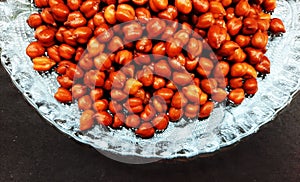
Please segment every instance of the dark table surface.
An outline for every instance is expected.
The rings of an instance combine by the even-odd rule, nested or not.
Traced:
[[[92,148],[77,142],[69,138],[50,125],[43,119],[36,112],[25,100],[22,95],[12,83],[9,76],[0,65],[0,181],[102,181],[206,181],[300,181],[300,95],[296,96],[294,100],[279,114],[275,120],[261,128],[258,133],[251,136],[244,140],[236,146],[206,158],[198,158],[186,161],[162,161],[150,164],[136,165],[123,164],[107,158]]]

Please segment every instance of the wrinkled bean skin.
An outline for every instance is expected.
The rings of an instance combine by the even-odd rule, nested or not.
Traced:
[[[41,57],[36,57],[32,60],[33,64],[33,69],[37,71],[48,71],[56,64],[55,61],[47,57],[43,57],[43,56]]]
[[[234,36],[238,34],[241,29],[243,25],[242,20],[238,18],[233,18],[229,20],[226,25],[228,30],[228,33],[232,36]]]
[[[253,18],[250,17],[248,18],[243,19],[243,26],[242,30],[243,34],[248,35],[254,34],[257,30],[258,29],[258,25],[257,21]]]
[[[61,58],[59,54],[59,46],[55,45],[47,48],[47,53],[49,57],[50,58],[54,60],[56,62],[60,62],[61,60]]]
[[[71,59],[75,53],[75,49],[73,47],[66,44],[63,44],[59,46],[58,51],[60,56],[65,59]]]
[[[95,88],[94,90],[93,88],[90,92],[91,99],[95,102],[97,100],[101,99],[103,95],[103,89],[99,88]]]
[[[207,0],[192,0],[193,7],[196,11],[200,13],[204,13],[208,11],[209,9],[209,1]]]
[[[151,14],[149,10],[145,8],[141,7],[135,9],[135,14],[138,20],[142,23],[147,23],[151,17]]]
[[[131,41],[139,39],[142,35],[142,28],[140,24],[136,22],[132,22],[128,24],[123,27],[122,29],[124,33],[125,39],[127,41]]]
[[[209,28],[208,33],[208,42],[211,47],[216,49],[220,48],[221,44],[226,40],[226,36],[227,34],[226,29],[220,26],[216,25],[213,25]]]
[[[115,15],[117,20],[120,22],[124,22],[134,20],[135,16],[135,11],[133,7],[129,5],[125,4],[122,4],[118,5]]]
[[[157,37],[158,35],[162,34],[166,27],[166,25],[165,21],[163,21],[159,19],[154,18],[152,19],[147,23],[146,28],[146,29],[148,33],[148,37],[151,38]]]
[[[226,56],[226,57],[231,55],[234,54],[235,50],[239,48],[240,48],[238,44],[233,41],[225,41],[220,48],[218,52],[218,54],[222,56]]]
[[[175,6],[169,5],[168,5],[167,9],[163,11],[161,11],[158,15],[159,18],[170,20],[175,20],[173,19],[177,18],[178,14],[177,8]]]
[[[163,57],[166,53],[166,49],[165,44],[164,42],[160,42],[156,44],[155,44],[152,49],[152,53],[155,60],[158,60]]]
[[[37,34],[37,39],[40,43],[44,45],[49,45],[46,43],[52,42],[54,41],[55,35],[55,31],[51,29],[46,29],[42,31]]]
[[[136,50],[141,52],[146,53],[150,52],[152,49],[152,41],[149,39],[145,37],[146,38],[143,38],[137,41],[136,46]]]
[[[84,17],[79,11],[74,11],[76,12],[71,12],[68,16],[67,20],[64,24],[65,26],[69,26],[73,28],[76,28],[81,27],[86,25],[87,21]]]
[[[58,76],[57,79],[57,80],[61,87],[68,89],[73,85],[73,80],[68,77],[69,76],[63,75],[62,76]],[[72,94],[73,96],[73,93]]]
[[[73,32],[73,35],[76,39],[78,43],[83,44],[87,43],[92,35],[93,33],[91,28],[87,27],[78,27],[80,28],[76,28]]]
[[[84,14],[86,18],[90,18],[94,16],[97,13],[99,9],[99,3],[101,3],[93,0],[88,0],[86,1],[85,1],[81,4],[80,9],[80,11]]]
[[[227,59],[227,60],[238,63],[244,62],[246,60],[247,56],[243,49],[239,48],[237,48],[232,55],[230,55]]]
[[[148,67],[145,67],[145,68],[138,73],[137,72],[138,80],[144,85],[142,86],[146,86],[147,87],[152,85],[154,81],[154,78],[152,70]]]
[[[115,11],[115,6],[116,5],[112,4],[110,5],[105,8],[104,15],[105,20],[110,24],[115,24],[117,20],[116,18]]]

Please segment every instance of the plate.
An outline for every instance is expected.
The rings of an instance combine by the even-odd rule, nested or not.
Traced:
[[[237,107],[221,105],[216,109],[210,118],[202,121],[190,121],[182,120],[176,123],[171,123],[165,132],[156,134],[152,139],[143,139],[136,137],[132,131],[124,128],[120,130],[111,130],[98,126],[85,133],[79,132],[79,122],[80,112],[77,107],[77,103],[66,105],[57,102],[53,96],[59,86],[56,80],[56,72],[38,73],[32,69],[32,62],[26,55],[25,50],[29,42],[33,41],[33,30],[25,24],[27,17],[33,12],[38,11],[31,1],[21,0],[0,1],[0,31],[1,63],[7,71],[16,87],[21,91],[26,99],[39,113],[45,119],[61,131],[78,141],[92,146],[103,154],[120,161],[131,163],[144,163],[159,159],[169,159],[183,157],[192,157],[197,155],[215,152],[221,148],[231,145],[258,131],[261,126],[271,121],[276,115],[281,110],[288,104],[299,90],[300,76],[300,2],[292,0],[290,1],[278,0],[278,6],[272,16],[282,19],[286,27],[287,33],[280,37],[275,38],[269,41],[267,55],[271,61],[271,73],[263,79],[259,78],[258,82],[259,90],[256,95],[251,98],[246,98],[242,104]]]

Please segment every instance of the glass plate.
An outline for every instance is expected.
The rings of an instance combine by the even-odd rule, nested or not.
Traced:
[[[206,120],[197,122],[185,121],[181,121],[177,123],[171,123],[165,132],[157,134],[151,139],[142,139],[135,136],[133,132],[124,128],[120,130],[109,130],[99,126],[94,127],[93,129],[84,134],[79,131],[79,120],[80,112],[77,107],[77,103],[66,105],[58,103],[53,97],[58,85],[55,72],[39,74],[32,69],[32,62],[26,55],[25,50],[29,42],[34,40],[33,35],[33,30],[27,26],[26,21],[28,15],[37,10],[33,7],[32,2],[25,0],[7,0],[5,1],[0,1],[0,47],[2,48],[1,59],[2,64],[9,74],[13,82],[32,106],[49,122],[61,131],[81,142],[92,146],[107,155],[123,156],[144,159],[168,159],[180,157],[192,157],[201,154],[213,152],[221,148],[237,142],[243,138],[258,131],[259,127],[265,124],[273,119],[279,111],[283,109],[291,100],[294,94],[299,90],[300,74],[300,2],[296,0],[287,1],[283,0],[278,0],[278,6],[272,16],[281,18],[285,24],[287,32],[281,37],[277,37],[273,40],[269,42],[267,55],[271,61],[271,73],[264,79],[259,78],[259,91],[254,97],[246,99],[241,105],[236,107],[228,106],[220,106],[220,108],[216,109],[210,118]]]

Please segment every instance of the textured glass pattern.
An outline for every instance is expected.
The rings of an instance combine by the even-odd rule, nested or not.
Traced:
[[[281,110],[290,102],[294,94],[299,90],[300,74],[300,1],[296,0],[287,1],[279,0],[277,8],[273,14],[273,17],[278,17],[283,20],[287,31],[282,37],[277,37],[273,40],[269,41],[267,55],[271,61],[271,74],[264,79],[259,78],[259,91],[254,97],[246,99],[241,105],[236,107],[220,105],[209,119],[202,121],[193,122],[187,121],[181,121],[177,123],[171,123],[166,131],[156,135],[151,139],[141,139],[136,137],[133,132],[126,129],[118,130],[111,130],[98,126],[84,134],[79,131],[79,120],[80,112],[77,107],[76,103],[69,105],[61,104],[55,100],[53,96],[58,86],[56,79],[56,73],[52,72],[39,74],[33,70],[31,61],[26,55],[25,50],[29,42],[33,40],[33,30],[27,26],[26,21],[28,15],[37,10],[33,7],[32,2],[25,0],[7,0],[5,1],[0,1],[0,32],[1,62],[11,77],[14,83],[28,101],[45,119],[64,133],[83,143],[89,144],[97,149],[111,153],[148,158],[165,158],[190,157],[201,154],[213,152],[223,147],[228,146],[257,131],[259,127],[271,121],[276,115]]]

